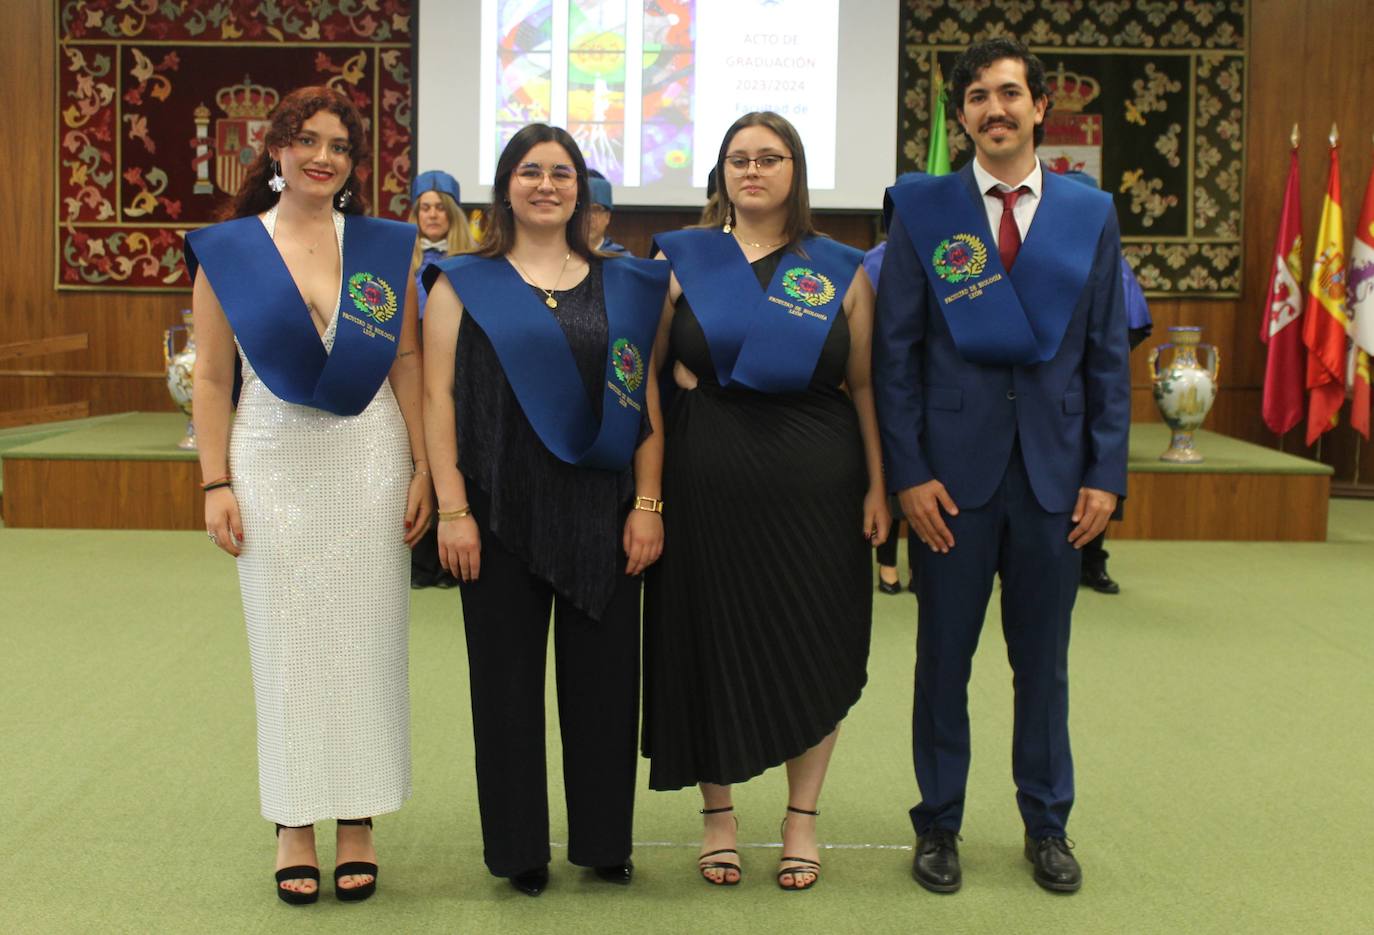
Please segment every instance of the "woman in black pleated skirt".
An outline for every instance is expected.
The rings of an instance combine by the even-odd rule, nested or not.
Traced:
[[[707,301],[730,307],[709,289],[685,289],[676,270],[655,356],[669,360],[676,389],[667,422],[664,486],[665,552],[649,576],[646,597],[644,754],[651,759],[650,787],[666,791],[696,784],[702,789],[706,830],[698,870],[710,884],[733,885],[742,879],[730,787],[785,762],[790,786],[777,884],[788,890],[808,889],[820,878],[815,819],[821,788],[841,721],[865,686],[871,622],[871,547],[889,528],[869,367],[874,292],[861,268],[837,286],[844,314],[834,314],[809,379],[791,392],[763,392],[716,373],[720,353],[702,322]],[[763,291],[774,279],[781,261],[814,240],[801,141],[788,121],[769,112],[743,116],[726,134],[715,169],[725,188],[709,205],[702,224],[732,235]],[[753,315],[757,295],[736,295],[729,314]]]

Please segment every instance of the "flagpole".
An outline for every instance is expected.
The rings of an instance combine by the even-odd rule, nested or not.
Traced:
[[[1296,151],[1299,147],[1300,136],[1299,123],[1295,121],[1292,126],[1290,137],[1290,144],[1291,150]],[[1281,453],[1285,452],[1285,447],[1286,433],[1278,433],[1278,449]]]

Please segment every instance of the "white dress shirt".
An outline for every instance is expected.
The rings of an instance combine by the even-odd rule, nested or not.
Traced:
[[[1030,190],[1018,198],[1012,210],[1023,243],[1038,206],[1042,190],[1042,168],[1037,158],[1032,172],[1016,185],[1008,185],[995,178],[982,167],[975,156],[972,162],[976,185],[982,194],[991,232],[995,239],[999,233],[1004,203],[998,198],[986,193],[994,187],[1004,191],[1013,191],[1023,185]]]

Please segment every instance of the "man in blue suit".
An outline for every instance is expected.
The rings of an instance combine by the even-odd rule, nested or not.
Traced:
[[[1130,397],[1119,231],[1110,196],[1055,176],[1035,158],[1049,101],[1043,65],[1018,42],[996,38],[970,46],[953,68],[947,94],[962,127],[975,145],[975,158],[955,175],[928,178],[888,190],[889,243],[881,273],[874,350],[874,382],[889,484],[922,542],[913,737],[915,770],[922,798],[910,814],[918,839],[912,873],[926,889],[948,894],[961,886],[958,848],[970,754],[966,685],[995,576],[1002,580],[1002,623],[1015,683],[1013,773],[1035,882],[1055,892],[1075,892],[1083,879],[1065,830],[1075,791],[1068,733],[1067,661],[1071,614],[1078,588],[1082,547],[1102,531],[1125,489]]]

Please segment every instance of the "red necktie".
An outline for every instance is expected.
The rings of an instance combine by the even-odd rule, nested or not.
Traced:
[[[1021,195],[1032,191],[1026,186],[1022,186],[1015,190],[1004,191],[996,187],[989,190],[988,195],[998,198],[1004,204],[998,232],[998,250],[1004,268],[1010,272],[1022,242],[1021,235],[1013,213],[1014,206]]]

